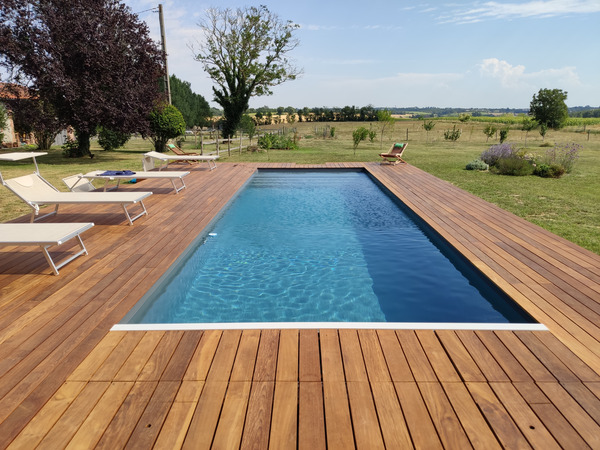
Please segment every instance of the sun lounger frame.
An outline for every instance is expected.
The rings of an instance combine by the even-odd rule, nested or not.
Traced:
[[[143,161],[143,167],[145,171],[147,171],[157,167],[160,172],[165,167],[166,167],[171,163],[176,161],[181,162],[190,161],[207,162],[210,170],[217,169],[216,160],[220,157],[217,155],[168,155],[153,151],[144,154]],[[159,164],[155,166],[155,161],[160,161]]]
[[[95,225],[89,221],[88,223],[72,223],[50,224],[24,224],[20,223],[0,224],[0,245],[4,246],[33,245],[38,245],[41,249],[46,260],[52,269],[55,275],[59,274],[59,269],[80,256],[89,254],[80,235],[80,234]],[[53,260],[49,252],[49,248],[53,246],[59,246],[74,238],[77,240],[80,250],[69,257],[57,263]],[[51,228],[70,228],[62,232],[56,231],[54,237],[43,240],[36,240],[34,236],[35,230],[40,227]],[[19,229],[20,232],[32,226],[34,227],[31,232],[27,234],[28,238],[6,237],[9,229]]]

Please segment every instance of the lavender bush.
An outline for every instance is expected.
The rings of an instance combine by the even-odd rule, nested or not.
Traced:
[[[570,173],[576,161],[579,157],[579,153],[582,147],[581,145],[580,145],[573,142],[561,144],[556,143],[554,147],[548,149],[543,159],[543,163],[549,165],[557,164],[563,167],[566,173]]]
[[[482,160],[491,167],[496,166],[499,160],[505,158],[509,158],[516,157],[518,150],[514,144],[506,143],[499,144],[493,145],[488,149],[481,154],[480,159]]]

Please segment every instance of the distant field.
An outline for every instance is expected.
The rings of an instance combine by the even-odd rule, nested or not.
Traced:
[[[465,165],[498,140],[492,139],[486,140],[483,130],[487,123],[473,120],[465,123],[449,120],[437,120],[433,130],[426,134],[420,120],[399,120],[392,129],[386,130],[382,145],[379,132],[374,142],[363,141],[354,152],[352,141],[352,131],[360,126],[370,127],[369,123],[348,122],[344,123],[300,123],[285,126],[286,133],[294,130],[297,134],[299,150],[274,150],[258,152],[232,151],[230,156],[222,146],[220,160],[225,162],[258,161],[313,163],[344,161],[379,161],[380,148],[387,150],[394,141],[409,142],[405,158],[409,163],[452,183],[584,247],[600,254],[600,120],[594,123],[571,125],[558,132],[549,130],[544,141],[537,131],[526,133],[515,124],[510,127],[508,141],[527,148],[528,153],[542,153],[547,149],[539,146],[545,143],[577,142],[584,147],[572,173],[560,179],[544,179],[537,177],[511,177],[464,170]],[[60,180],[67,175],[101,169],[124,169],[141,170],[141,153],[151,150],[151,142],[133,138],[124,149],[107,153],[93,146],[95,158],[68,159],[62,157],[60,149],[53,149],[50,155],[39,158],[41,173],[59,189],[66,190]],[[5,188],[0,190],[0,221],[5,221],[29,213],[29,209]],[[6,179],[33,171],[32,164],[0,162],[0,170]],[[445,130],[452,129],[454,124],[463,131],[457,143],[445,141],[443,135]],[[197,146],[192,135],[184,144],[184,148],[190,150]],[[263,127],[263,131],[283,130],[283,125]],[[324,139],[323,134],[330,136],[331,127],[335,127],[334,137]],[[215,146],[209,146],[204,151],[213,152]],[[375,121],[371,126],[379,131],[379,126]]]

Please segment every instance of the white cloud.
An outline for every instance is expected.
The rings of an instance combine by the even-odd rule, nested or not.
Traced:
[[[580,86],[581,82],[577,73],[576,68],[571,66],[555,69],[556,68],[545,69],[535,72],[526,72],[525,66],[521,65],[513,65],[506,61],[495,58],[489,58],[483,60],[479,66],[480,74],[484,77],[494,78],[500,80],[501,87],[508,88],[533,88],[537,86],[554,85],[567,86]]]
[[[479,22],[484,20],[505,19],[530,18],[543,18],[579,14],[583,14],[600,13],[600,1],[596,0],[536,0],[522,3],[502,3],[494,1],[482,3],[477,3],[470,7],[456,10],[437,18],[441,23],[455,23],[462,24]]]

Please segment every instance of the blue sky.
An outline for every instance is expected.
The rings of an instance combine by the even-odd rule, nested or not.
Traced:
[[[533,95],[541,88],[558,88],[568,92],[567,106],[600,106],[600,0],[472,1],[453,0],[424,2],[381,0],[361,1],[318,1],[312,0],[276,2],[266,0],[256,3],[235,1],[207,3],[189,0],[163,0],[169,72],[191,83],[193,91],[204,96],[213,107],[212,82],[205,74],[200,63],[194,61],[190,45],[203,40],[198,23],[210,7],[238,7],[263,4],[284,20],[291,20],[301,26],[295,33],[301,44],[290,55],[303,74],[300,78],[275,87],[273,96],[254,97],[249,106],[340,107],[348,105],[385,107],[434,106],[441,107],[528,108]],[[159,4],[149,0],[124,0],[148,24],[153,38],[160,40],[158,14],[147,10]]]

